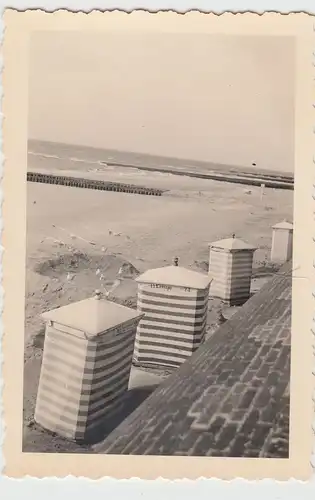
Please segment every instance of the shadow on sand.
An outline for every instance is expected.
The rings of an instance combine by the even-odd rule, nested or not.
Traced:
[[[121,406],[115,412],[103,420],[102,424],[94,432],[89,435],[85,444],[92,446],[103,440],[124,420],[155,390],[157,386],[151,386],[147,387],[138,387],[129,390],[124,397]]]

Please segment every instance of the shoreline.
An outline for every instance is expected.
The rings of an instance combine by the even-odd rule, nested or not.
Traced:
[[[238,176],[248,178],[263,178],[266,180],[294,183],[294,173],[278,170],[279,171],[249,166],[227,165],[210,162],[153,155],[144,153],[130,152],[96,148],[85,146],[58,143],[47,141],[41,141],[33,139],[28,139],[28,155],[36,157],[51,158],[57,160],[71,160],[76,163],[86,163],[131,168],[135,168],[143,170],[174,173],[174,175],[200,175],[201,178],[211,176],[228,176],[233,177]]]

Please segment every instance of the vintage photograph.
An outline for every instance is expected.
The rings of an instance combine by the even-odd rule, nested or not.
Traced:
[[[4,265],[4,372],[5,458],[12,475],[55,476],[170,478],[307,478],[311,455],[312,376],[311,324],[312,320],[312,167],[312,93],[311,63],[312,31],[304,16],[212,16],[212,25],[205,15],[94,13],[83,16],[64,12],[12,14],[6,30],[4,86],[5,90]]]
[[[289,458],[291,276],[293,239],[294,138],[294,39],[287,37],[262,37],[168,34],[40,32],[33,34],[30,43],[29,82],[26,289],[23,452],[55,452]]]

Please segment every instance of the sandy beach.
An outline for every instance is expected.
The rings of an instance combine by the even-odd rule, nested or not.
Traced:
[[[269,264],[272,225],[284,219],[291,220],[293,215],[293,191],[266,189],[262,198],[260,188],[170,175],[126,169],[99,169],[94,165],[82,162],[79,170],[71,160],[61,162],[57,159],[33,157],[38,162],[30,167],[53,173],[63,170],[63,175],[80,175],[159,188],[166,190],[162,197],[154,197],[123,193],[106,192],[28,182],[26,286],[25,333],[24,451],[46,450],[77,451],[79,446],[45,433],[34,425],[33,416],[44,337],[44,325],[40,316],[44,311],[91,296],[98,287],[105,292],[115,286],[111,299],[135,308],[137,288],[133,278],[148,269],[170,264],[175,256],[179,257],[180,265],[207,273],[209,243],[234,234],[257,247],[254,260],[253,292],[274,272]],[[133,368],[130,381],[130,399],[125,410],[130,413],[152,390],[167,373],[153,373]],[[210,300],[208,316],[208,335],[217,327],[219,314],[223,310],[220,301]]]

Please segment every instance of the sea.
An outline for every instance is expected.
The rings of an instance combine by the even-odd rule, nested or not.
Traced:
[[[195,170],[199,172],[238,173],[237,174],[245,173],[257,175],[261,174],[268,174],[286,179],[293,179],[293,174],[272,170],[260,169],[254,164],[250,166],[226,165],[203,161],[198,161],[191,159],[174,158],[140,153],[94,148],[79,145],[67,144],[29,139],[28,142],[28,170],[39,166],[42,168],[49,165],[53,162],[55,169],[65,170],[69,169],[69,161],[75,162],[75,169],[85,171],[88,165],[101,165],[104,163],[110,165],[144,167],[155,169],[171,168],[175,170]],[[45,162],[44,159],[51,160]]]

